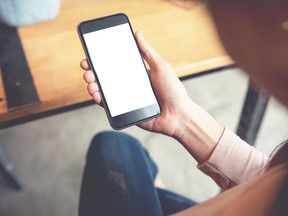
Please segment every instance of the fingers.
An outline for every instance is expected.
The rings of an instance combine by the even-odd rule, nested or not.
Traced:
[[[98,104],[102,106],[102,101],[101,96],[99,91],[99,87],[96,82],[93,81],[93,82],[88,83],[87,88],[88,93],[92,96],[93,100]]]
[[[99,94],[99,89],[98,85],[94,82],[95,83],[90,83],[87,85],[87,89],[89,93],[92,97],[93,99],[96,103],[101,105],[102,102],[100,92]]]
[[[90,70],[91,69],[87,60],[88,59],[83,59],[80,63],[80,67],[84,70]]]
[[[90,83],[94,83],[95,81],[95,77],[92,71],[91,70],[87,70],[83,75],[83,77],[87,84],[88,83],[89,84]]]
[[[85,81],[88,85],[87,84],[87,89],[88,93],[92,96],[93,100],[98,104],[102,106],[102,103],[101,96],[99,92],[99,87],[95,81],[95,77],[93,72],[90,69],[90,67],[87,60],[85,59],[83,59],[80,63],[81,68],[86,71],[85,72],[83,75],[83,77]]]
[[[140,32],[136,32],[135,35],[137,42],[144,58],[149,65],[151,70],[154,71],[158,71],[162,69],[160,68],[166,67],[168,64],[158,53],[145,39],[142,33]]]
[[[90,83],[87,85],[87,89],[90,95],[92,96],[94,93],[99,92],[99,88],[97,84],[95,83]]]

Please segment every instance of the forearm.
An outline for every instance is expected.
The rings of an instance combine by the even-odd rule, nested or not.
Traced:
[[[221,138],[208,161],[197,166],[203,172],[208,175],[223,189],[228,189],[238,184],[242,183],[259,175],[263,173],[267,169],[267,165],[269,161],[269,157],[262,153],[258,151],[253,147],[248,144],[231,131],[226,128]]]
[[[218,142],[225,128],[217,122],[213,117],[199,106],[191,101],[181,110],[181,112],[177,129],[174,134],[173,137],[179,141],[195,159],[199,164],[206,162],[210,157]]]
[[[179,141],[196,160],[199,163],[198,168],[213,179],[222,189],[227,189],[232,187],[237,184],[244,182],[260,174],[264,171],[269,159],[267,156],[258,151],[242,140],[235,134],[228,129],[224,129],[212,116],[196,104],[191,101],[186,101],[185,106],[182,107],[179,115],[178,126],[174,133],[173,137]]]

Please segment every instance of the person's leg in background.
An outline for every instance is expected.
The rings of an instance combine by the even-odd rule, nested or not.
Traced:
[[[154,181],[157,171],[157,167],[148,154],[137,140],[125,134],[116,132],[104,132],[95,136],[89,149],[87,156],[87,162],[84,173],[80,197],[79,216],[100,215],[123,215],[127,216],[132,215],[158,215],[169,214],[177,211],[182,210],[195,204],[194,202],[170,192],[155,188]]]
[[[184,210],[197,204],[196,202],[187,198],[167,190],[163,189],[157,188],[158,195],[160,202],[163,214],[164,215],[168,215]]]
[[[153,185],[153,180],[152,171],[149,166],[144,152],[139,142],[130,136],[121,133],[113,132],[104,132],[97,135],[93,140],[87,155],[87,162],[84,173],[80,198],[79,216],[98,215],[156,215],[163,215],[157,193]]]

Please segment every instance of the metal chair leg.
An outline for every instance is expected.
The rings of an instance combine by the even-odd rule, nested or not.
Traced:
[[[7,183],[8,184],[13,188],[17,190],[23,189],[22,188],[23,186],[15,170],[15,166],[8,156],[4,150],[0,142],[0,172],[2,173],[3,177]]]
[[[255,87],[251,81],[249,83],[249,87],[247,92],[245,102],[242,111],[239,123],[238,122],[237,135],[239,136],[245,141],[251,145],[254,145],[258,131],[260,127],[263,117],[264,116],[269,99],[269,96],[263,89]]]

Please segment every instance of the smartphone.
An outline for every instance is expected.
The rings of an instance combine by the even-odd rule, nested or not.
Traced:
[[[96,81],[98,83],[101,96],[106,113],[111,126],[117,130],[125,128],[150,119],[159,116],[161,112],[160,106],[154,92],[150,79],[149,74],[137,44],[134,35],[131,25],[128,18],[125,14],[121,13],[86,21],[80,23],[77,28],[79,37],[81,42],[90,66],[95,75]]]

